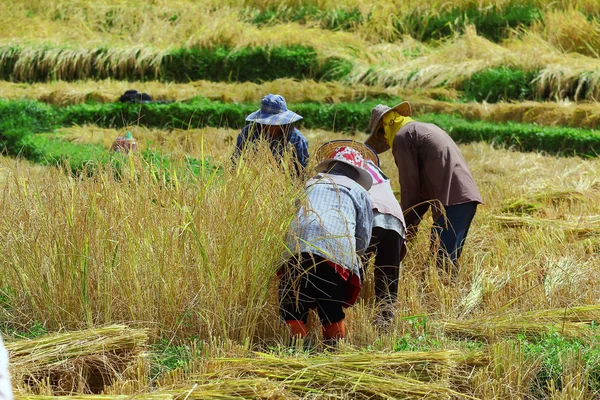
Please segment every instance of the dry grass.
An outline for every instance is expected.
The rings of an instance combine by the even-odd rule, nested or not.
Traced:
[[[32,339],[13,340],[5,344],[9,353],[11,374],[14,386],[20,390],[35,391],[43,388],[57,394],[77,392],[82,393],[99,393],[104,387],[124,378],[138,363],[143,351],[147,350],[148,335],[144,330],[130,329],[124,326],[110,326],[82,331],[52,334]]]
[[[247,162],[244,172],[226,170],[220,184],[182,181],[173,187],[139,172],[139,182],[121,183],[108,178],[78,181],[64,178],[59,171],[48,170],[40,181],[23,182],[20,171],[10,171],[5,186],[2,212],[13,217],[0,223],[0,235],[9,246],[2,267],[6,282],[20,282],[18,286],[29,289],[18,292],[15,299],[24,315],[10,315],[26,325],[31,320],[45,321],[49,327],[81,327],[81,320],[94,324],[115,321],[140,321],[158,329],[154,334],[183,337],[192,332],[206,339],[217,336],[235,339],[276,340],[282,332],[275,322],[276,307],[271,272],[282,248],[282,235],[292,214],[294,192],[290,182],[269,165]],[[502,310],[523,311],[596,303],[594,283],[597,276],[598,246],[589,238],[564,230],[524,227],[507,229],[498,218],[507,200],[547,192],[578,192],[578,201],[549,201],[543,204],[546,221],[581,221],[591,221],[599,213],[598,160],[549,157],[533,153],[526,154],[493,148],[483,143],[461,146],[487,203],[480,208],[467,243],[457,286],[443,285],[443,278],[428,264],[427,229],[431,222],[426,219],[404,265],[399,308],[401,316],[426,315],[431,319],[450,319],[492,313]],[[227,163],[237,131],[213,128],[166,132],[139,127],[132,132],[142,147],[157,146],[178,157],[188,154],[197,157],[208,154],[216,163]],[[368,302],[349,310],[350,344],[367,347],[379,340],[392,344],[391,338],[413,328],[400,321],[389,334],[390,341],[364,322],[373,317]],[[69,129],[71,140],[102,142],[107,147],[119,132],[91,127]],[[587,274],[570,282],[570,290],[561,289],[561,275],[548,266],[565,264],[565,258]],[[329,131],[305,130],[313,153],[320,142],[342,136]],[[382,154],[382,166],[397,187],[397,173],[390,153]],[[42,291],[28,275],[29,270],[41,271],[49,286]],[[62,292],[65,278],[75,290],[75,296]],[[227,292],[226,302],[209,294]],[[235,292],[246,285],[248,297]],[[76,275],[65,274],[71,267],[81,272]],[[155,288],[151,294],[142,289],[149,286]],[[17,261],[21,274],[11,266]],[[215,270],[209,265],[228,265]],[[54,301],[63,304],[62,308],[53,307]],[[64,276],[59,284],[53,276]]]
[[[174,47],[183,47],[226,45],[233,47],[301,44],[314,47],[322,58],[334,56],[350,60],[355,67],[347,82],[386,86],[396,86],[406,89],[420,89],[456,86],[472,74],[491,67],[507,66],[541,71],[537,83],[537,90],[558,99],[565,99],[565,92],[575,87],[575,100],[598,100],[599,60],[595,52],[600,39],[600,29],[597,22],[589,22],[571,5],[560,11],[549,10],[543,21],[551,21],[552,25],[534,26],[527,31],[515,33],[514,38],[497,45],[477,35],[473,27],[467,27],[466,33],[433,45],[424,45],[409,37],[390,43],[372,37],[372,30],[390,31],[390,22],[381,23],[376,14],[382,12],[381,18],[390,17],[385,8],[375,11],[373,26],[366,25],[367,32],[329,31],[293,23],[258,28],[231,18],[237,8],[207,4],[204,8],[183,2],[170,5],[163,1],[141,7],[147,12],[141,15],[135,5],[107,2],[103,5],[88,3],[83,7],[66,2],[43,8],[34,1],[25,6],[7,1],[0,9],[0,36],[5,44],[21,44],[25,47],[15,69],[15,79],[28,79],[39,72],[50,71],[55,76],[72,79],[94,67],[108,77],[127,68],[146,71],[151,79],[157,76],[165,51]],[[413,10],[405,4],[387,5],[396,10]],[[103,47],[110,50],[101,57],[96,57],[96,49]],[[6,47],[2,60],[12,52]],[[579,6],[583,9],[590,3],[582,2]],[[47,45],[55,46],[53,50],[45,51]],[[583,28],[573,29],[573,23]]]
[[[270,381],[254,380],[256,386],[239,381],[239,387],[228,381],[198,381],[197,388],[189,383],[189,377],[207,373],[214,358],[240,358],[245,370],[288,377],[274,366],[292,360],[249,361],[248,350],[282,344],[285,340],[285,328],[278,322],[274,270],[282,251],[285,231],[292,216],[298,189],[273,163],[263,150],[256,160],[247,159],[239,170],[224,169],[222,177],[167,181],[147,173],[140,160],[133,158],[134,179],[114,180],[111,170],[101,171],[93,178],[73,179],[54,169],[45,169],[38,175],[27,175],[28,170],[7,165],[0,214],[12,216],[0,221],[0,237],[7,251],[1,260],[2,286],[15,288],[9,299],[14,308],[1,308],[2,319],[14,326],[28,326],[34,321],[42,322],[49,330],[81,328],[115,322],[129,322],[148,327],[152,338],[162,337],[175,342],[194,336],[206,344],[202,359],[187,369],[177,370],[161,379],[164,387],[178,388],[166,395],[199,398],[274,393],[281,398],[298,398],[298,394]],[[599,213],[598,160],[550,157],[533,153],[518,153],[481,143],[460,146],[487,203],[479,209],[468,239],[457,283],[449,286],[428,260],[427,239],[430,221],[426,219],[403,264],[398,309],[399,319],[385,332],[371,325],[375,310],[366,290],[361,301],[346,312],[349,334],[342,344],[342,352],[369,347],[389,352],[403,335],[435,338],[446,351],[457,348],[449,339],[452,328],[499,339],[512,332],[544,332],[550,324],[568,335],[581,335],[580,325],[596,315],[599,245],[554,229],[519,227],[508,229],[496,220],[508,199],[531,198],[541,202],[547,219],[591,218]],[[526,390],[536,370],[536,360],[522,360],[522,351],[500,342],[490,364],[480,359],[467,378],[457,374],[457,381],[423,382],[398,378],[393,386],[383,380],[358,380],[362,392],[421,396],[434,390],[441,396],[469,393],[480,398],[510,398]],[[186,154],[198,157],[209,155],[218,163],[226,163],[237,131],[212,129],[167,132],[139,128],[133,134],[143,146],[159,146],[177,159]],[[341,354],[322,381],[312,381],[323,394],[356,378],[341,366],[353,356]],[[85,127],[70,129],[72,140],[104,142],[106,147],[118,131]],[[340,138],[341,134],[307,129],[311,153],[323,141]],[[144,394],[148,385],[116,382],[108,393]],[[382,167],[397,188],[397,173],[390,153],[382,154]],[[577,390],[579,375],[572,375],[564,393]],[[571,201],[564,193],[576,193],[577,201]],[[310,334],[318,340],[319,334],[313,325]],[[428,354],[417,354],[415,361],[426,359]],[[304,381],[295,381],[304,388],[311,387]],[[393,360],[380,359],[381,363],[393,365]],[[574,359],[573,364],[582,367],[583,361]],[[365,287],[373,284],[368,275]],[[483,317],[496,314],[498,320]]]
[[[418,93],[428,97],[434,97],[442,95],[453,96],[452,91],[440,89],[420,91],[405,90],[395,87],[388,88],[358,84],[350,86],[339,82],[317,82],[310,80],[279,79],[262,83],[234,83],[199,81],[184,84],[162,83],[157,81],[141,82],[118,81],[110,80],[69,82],[59,81],[44,83],[28,84],[0,81],[0,89],[4,99],[31,99],[62,106],[82,103],[86,101],[115,102],[126,90],[134,88],[140,92],[146,92],[156,100],[165,100],[186,101],[198,96],[218,101],[229,102],[254,102],[258,104],[265,93],[278,93],[285,97],[288,103],[301,102],[312,102],[335,103],[351,101],[359,101],[367,97],[412,96]]]
[[[256,29],[248,24],[240,21],[238,14],[241,9],[247,7],[262,9],[291,9],[301,6],[314,6],[324,10],[339,8],[358,9],[368,22],[354,27],[356,38],[364,38],[374,43],[396,37],[392,16],[402,19],[413,13],[435,16],[444,11],[474,3],[483,8],[494,6],[502,8],[508,3],[504,0],[457,0],[445,2],[425,3],[417,1],[366,2],[362,0],[291,0],[283,1],[259,0],[245,1],[235,0],[221,1],[211,0],[200,3],[189,0],[173,1],[160,0],[150,3],[138,0],[125,2],[112,0],[91,3],[69,0],[49,2],[38,0],[19,1],[8,0],[0,4],[0,36],[9,40],[41,40],[55,43],[84,42],[133,44],[146,43],[156,48],[165,48],[179,43],[192,44],[220,42],[238,44],[242,41],[266,40],[257,38]],[[548,14],[564,12],[568,15],[576,10],[589,13],[600,13],[600,6],[593,0],[566,0],[556,1],[541,0],[531,2],[549,10]],[[565,29],[556,29],[551,33],[555,37],[568,37],[574,35]],[[580,28],[591,24],[583,19],[578,25],[577,31],[593,34],[593,30]],[[570,22],[563,20],[550,20],[566,27]],[[318,26],[318,21],[308,21],[307,27]],[[279,36],[282,29],[270,31],[275,36]],[[331,38],[339,38],[345,35],[332,35]]]

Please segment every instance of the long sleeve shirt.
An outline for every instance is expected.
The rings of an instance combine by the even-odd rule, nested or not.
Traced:
[[[279,137],[270,139],[269,146],[272,153],[277,159],[281,159],[286,151],[293,151],[293,155],[297,161],[298,165],[303,168],[307,167],[309,155],[308,148],[308,141],[296,127],[290,127],[290,130],[285,134]],[[242,151],[248,143],[255,142],[267,136],[261,134],[261,125],[252,123],[245,126],[237,137],[236,144],[232,157],[232,159],[238,158]]]
[[[482,203],[482,198],[465,160],[456,144],[446,132],[434,124],[418,122],[410,122],[402,127],[397,133],[393,142],[392,150],[399,175],[401,190],[401,206],[405,214],[407,228],[416,227],[429,207],[427,204],[416,206],[421,203],[434,200],[444,207],[471,202]],[[432,209],[434,221],[441,216],[441,208],[434,206]]]
[[[363,255],[370,242],[373,217],[372,206],[368,192],[361,186],[354,181],[346,177],[326,174],[321,174],[306,183],[306,202],[300,209],[292,226],[295,238],[288,245],[289,250],[296,255],[305,252],[318,255],[360,276],[360,263],[357,254]]]
[[[370,160],[366,160],[365,168],[371,175],[373,179],[373,184],[369,192],[371,196],[373,211],[374,209],[374,219],[373,226],[396,231],[400,236],[404,238],[406,229],[405,221],[401,207],[393,192],[390,182],[390,180],[376,164]]]

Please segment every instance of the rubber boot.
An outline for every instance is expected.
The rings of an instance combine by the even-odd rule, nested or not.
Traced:
[[[307,328],[304,322],[300,320],[287,320],[285,321],[288,326],[290,330],[291,335],[290,340],[291,345],[294,346],[300,341],[304,344],[304,340],[308,334]]]
[[[292,337],[296,337],[305,338],[308,334],[306,326],[304,322],[300,320],[285,320],[286,323],[290,329],[291,335]]]
[[[336,349],[339,339],[345,338],[345,326],[344,319],[340,321],[335,323],[323,324],[323,328],[324,342],[325,347],[331,349]]]

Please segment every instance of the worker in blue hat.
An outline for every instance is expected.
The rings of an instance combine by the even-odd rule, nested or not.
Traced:
[[[308,141],[293,124],[303,117],[288,109],[284,97],[276,94],[268,94],[262,98],[260,109],[252,113],[245,118],[248,123],[238,135],[234,152],[231,159],[236,161],[247,144],[263,139],[268,141],[272,153],[277,159],[281,160],[286,152],[292,152],[292,158],[294,162],[295,171],[299,176],[306,167],[308,162]]]

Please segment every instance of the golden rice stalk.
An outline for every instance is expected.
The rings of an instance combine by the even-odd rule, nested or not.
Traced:
[[[172,400],[173,396],[169,394],[154,394],[150,393],[146,394],[128,395],[86,395],[78,394],[66,396],[33,395],[31,394],[21,394],[17,392],[13,397],[17,400]]]
[[[510,315],[511,314],[497,315],[466,320],[452,320],[435,322],[445,334],[468,338],[489,339],[520,334],[535,336],[554,331],[569,337],[578,337],[584,335],[591,322],[600,320],[600,305],[590,305],[578,307],[542,310]]]
[[[7,341],[6,348],[9,354],[11,371],[15,381],[31,384],[45,380],[50,380],[50,386],[58,392],[71,392],[79,390],[86,392],[99,392],[105,386],[119,378],[137,359],[147,347],[148,335],[145,329],[132,329],[120,324],[106,327],[73,332],[68,332],[51,334],[34,339]]]
[[[537,218],[529,216],[496,215],[491,217],[495,220],[506,227],[513,228],[541,228],[557,230],[561,230],[567,235],[577,239],[587,237],[600,235],[600,217],[596,216],[580,217],[575,220],[563,220],[543,218]]]
[[[132,395],[87,395],[77,394],[66,396],[49,396],[41,395],[21,394],[17,392],[15,395],[15,400],[181,400],[185,399],[192,400],[196,400],[259,399],[270,399],[293,398],[294,396],[281,388],[279,383],[263,379],[250,378],[242,379],[232,378],[234,379],[223,379],[191,386],[189,384],[180,389],[163,389],[157,392]]]
[[[585,198],[585,194],[578,190],[556,190],[554,191],[543,192],[530,194],[522,198],[509,200],[505,206],[501,209],[502,212],[506,212],[522,214],[530,214],[540,210],[544,207],[542,203],[549,205],[564,202],[574,203],[582,200]]]
[[[565,52],[575,52],[592,57],[600,57],[599,46],[600,48],[600,25],[595,19],[589,20],[584,13],[579,10],[574,8],[565,10],[548,10],[545,14],[543,20],[536,23],[530,29],[540,32],[543,37],[551,43]]]
[[[431,352],[361,353],[313,356],[282,357],[257,352],[254,358],[224,358],[211,360],[210,365],[211,372],[190,378],[199,382],[224,377],[254,377],[265,378],[282,383],[283,387],[299,395],[316,391],[323,395],[330,396],[334,394],[345,393],[357,398],[423,398],[429,396],[438,396],[442,398],[459,397],[464,396],[451,389],[448,382],[451,375],[457,376],[460,365],[482,363],[482,354],[466,354],[455,350]]]
[[[279,382],[270,380],[265,378],[242,378],[234,377],[201,383],[197,383],[190,387],[189,383],[178,389],[173,389],[161,390],[160,393],[170,395],[175,400],[234,399],[284,399],[297,398]]]

